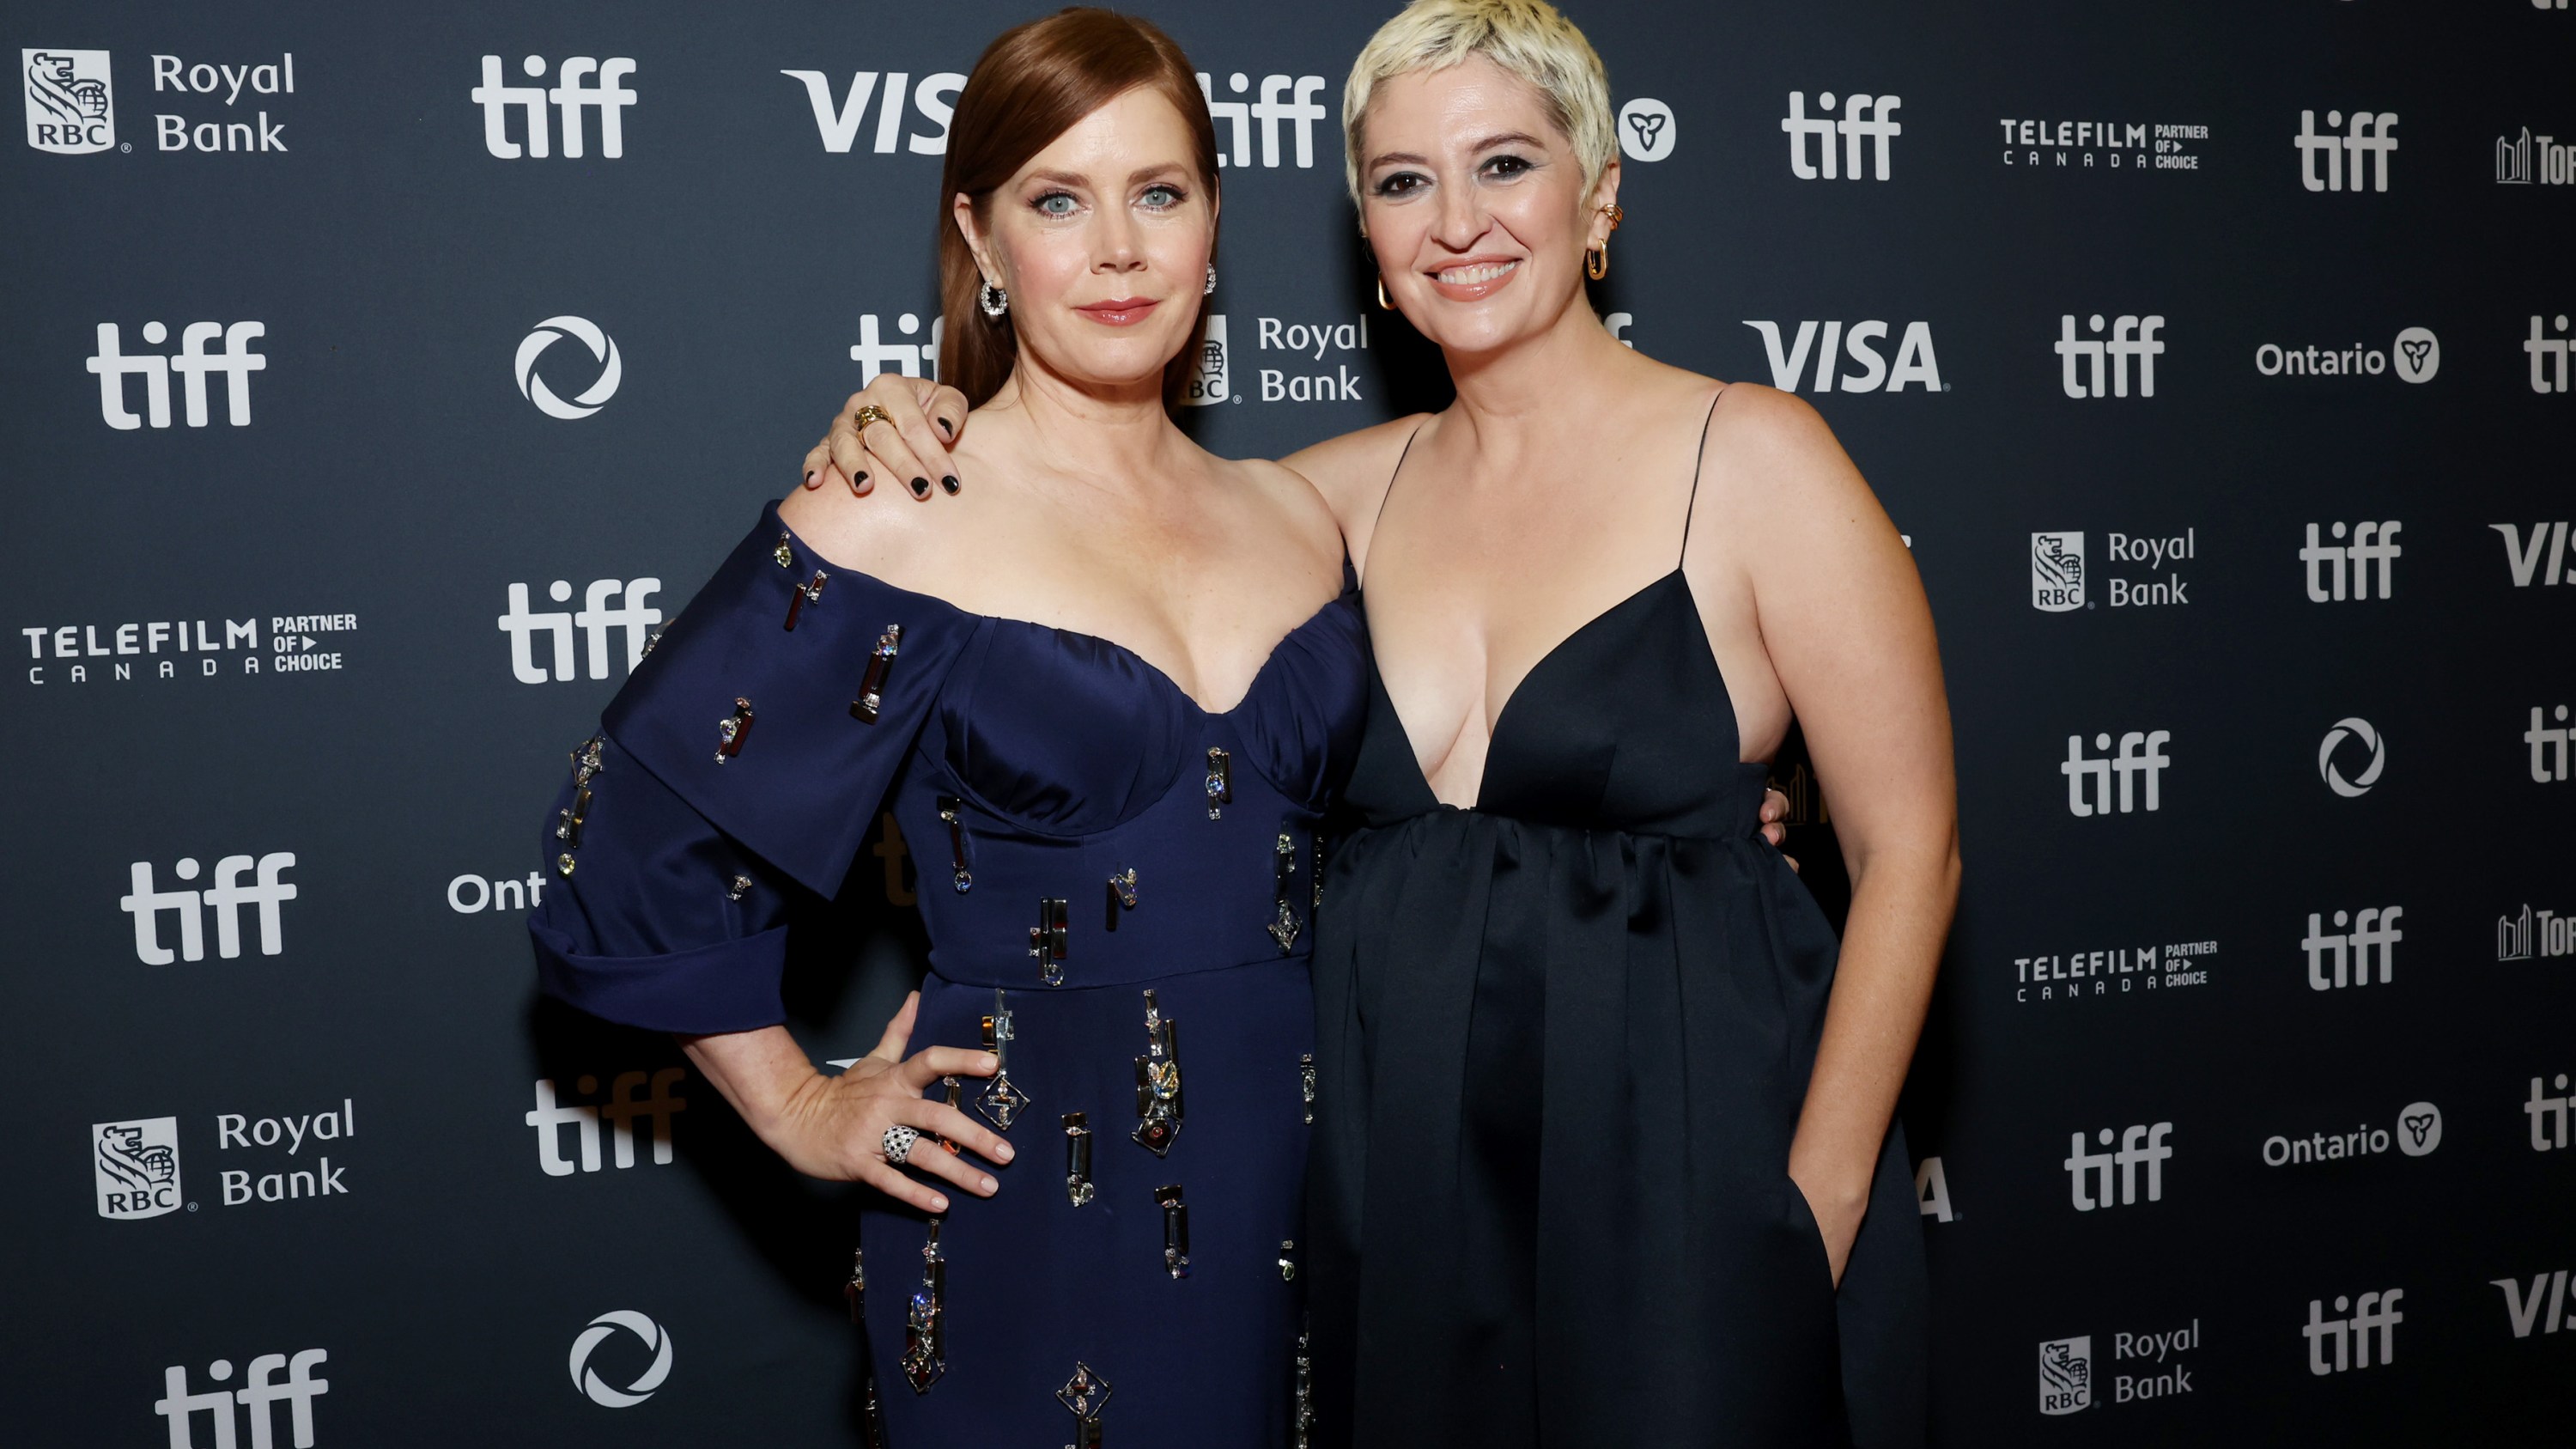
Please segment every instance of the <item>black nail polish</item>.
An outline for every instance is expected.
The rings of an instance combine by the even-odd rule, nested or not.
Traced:
[[[850,477],[849,483],[854,495],[863,495],[862,485],[866,482],[869,475],[865,471],[860,471]]]
[[[953,475],[946,475],[940,480],[946,493],[952,496],[956,495],[960,490],[959,480]]]
[[[944,435],[953,436],[953,425],[945,418],[936,420]]]
[[[814,471],[809,470],[804,473],[803,478],[805,486],[810,487],[814,486],[816,475]]]
[[[927,499],[929,495],[930,485],[926,478],[914,478],[909,485],[916,498]]]

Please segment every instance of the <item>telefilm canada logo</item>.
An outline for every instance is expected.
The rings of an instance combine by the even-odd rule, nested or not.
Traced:
[[[65,155],[103,153],[116,147],[110,52],[104,50],[30,49],[21,50],[28,145],[36,150]]]
[[[243,619],[187,619],[21,627],[31,662],[25,676],[30,684],[149,681],[215,677],[227,673],[243,676],[288,675],[333,672],[348,667],[344,635],[358,630],[354,612],[255,616]]]
[[[2015,1002],[2020,1003],[2118,997],[2208,985],[2219,947],[2215,939],[2159,943],[2151,940],[2138,944],[2033,954],[2013,958],[2016,980]]]
[[[2002,136],[2001,164],[2023,170],[2131,172],[2201,170],[2202,148],[2211,135],[2205,124],[1999,117]]]

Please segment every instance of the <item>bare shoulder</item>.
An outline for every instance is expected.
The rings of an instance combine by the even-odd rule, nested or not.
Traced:
[[[1760,507],[1838,507],[1871,497],[1869,489],[1816,408],[1792,394],[1753,382],[1729,384],[1710,421],[1704,459],[1710,473],[1727,478],[1725,494],[1742,504]]]
[[[915,553],[938,523],[939,508],[917,503],[893,488],[880,487],[865,495],[857,495],[844,485],[793,489],[779,504],[782,521],[821,558],[842,568],[883,575],[889,562]]]
[[[1295,539],[1307,549],[1338,564],[1343,549],[1341,531],[1326,500],[1306,476],[1280,463],[1257,459],[1234,460],[1213,459],[1214,475],[1225,483],[1241,487],[1258,500],[1263,511],[1273,516],[1284,537]]]
[[[1416,413],[1331,438],[1308,447],[1281,460],[1281,465],[1308,480],[1346,533],[1374,516],[1378,500],[1394,471],[1403,449],[1431,414]]]

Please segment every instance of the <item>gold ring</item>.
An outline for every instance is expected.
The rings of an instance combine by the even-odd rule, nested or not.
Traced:
[[[872,404],[861,406],[854,414],[855,429],[862,433],[866,427],[874,423],[884,423],[890,426],[894,426],[894,420],[885,410]]]

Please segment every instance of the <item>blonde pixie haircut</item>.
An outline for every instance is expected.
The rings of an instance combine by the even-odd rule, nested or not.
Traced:
[[[1534,87],[1583,167],[1586,190],[1595,183],[1615,152],[1616,138],[1603,62],[1580,30],[1545,0],[1414,0],[1380,28],[1357,57],[1344,89],[1345,176],[1354,203],[1359,204],[1366,110],[1377,85],[1405,73],[1446,69],[1479,55]]]

